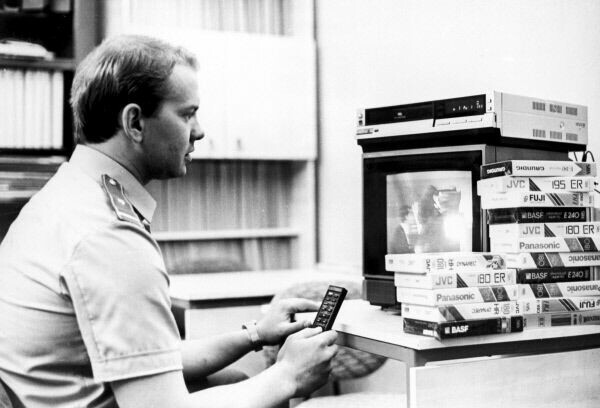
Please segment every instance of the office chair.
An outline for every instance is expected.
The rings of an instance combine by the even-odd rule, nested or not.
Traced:
[[[403,395],[397,394],[351,393],[340,395],[340,382],[344,380],[363,377],[379,369],[385,362],[387,358],[369,353],[340,346],[338,353],[332,361],[331,381],[333,396],[317,397],[308,399],[296,406],[296,408],[311,408],[355,407],[399,408]],[[273,297],[272,302],[282,299],[297,297],[310,299],[320,302],[330,284],[345,287],[348,291],[345,299],[361,299],[361,288],[359,283],[349,280],[337,281],[311,281],[295,284],[278,293]],[[264,346],[263,351],[267,367],[274,364],[279,350],[279,346]]]

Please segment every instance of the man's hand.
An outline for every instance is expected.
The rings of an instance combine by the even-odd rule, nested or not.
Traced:
[[[288,337],[278,355],[277,362],[274,367],[282,370],[284,374],[283,379],[290,379],[295,396],[306,396],[324,385],[328,380],[331,369],[331,359],[336,355],[338,347],[334,344],[337,336],[335,331],[322,332],[320,327],[305,329]]]
[[[295,313],[317,311],[320,304],[312,300],[297,298],[289,298],[273,303],[270,307],[268,311],[262,319],[257,324],[257,328],[260,339],[266,345],[276,345],[281,343],[287,336],[300,330],[308,326],[311,322],[305,321],[291,322],[291,316]]]

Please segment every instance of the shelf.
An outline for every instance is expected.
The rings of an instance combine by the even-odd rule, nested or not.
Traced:
[[[18,156],[15,152],[23,153],[23,149],[0,149],[2,156],[0,156],[0,164],[11,165],[24,165],[22,164],[55,166],[57,167],[66,161],[64,156],[57,155],[43,156]],[[7,155],[9,150],[13,152],[13,155]],[[35,150],[39,153],[41,150]]]
[[[74,20],[74,12],[64,14],[41,12],[2,12],[0,15],[0,38],[14,39],[36,43],[44,46],[47,50],[55,53],[55,55],[62,57],[71,57],[75,54],[73,52],[74,26],[76,23]]]
[[[19,11],[14,11],[0,10],[0,19],[4,18],[17,19],[23,19],[27,20],[36,19],[64,19],[71,16],[71,12],[59,13],[50,12],[46,11],[27,11],[23,10]]]
[[[12,203],[17,202],[26,201],[37,192],[40,190],[34,190],[10,191],[0,191],[0,204]]]
[[[160,242],[187,241],[203,241],[224,240],[247,239],[278,238],[293,238],[300,235],[300,231],[292,228],[266,228],[264,229],[246,229],[224,230],[188,231],[170,231],[154,232],[153,237]]]
[[[54,148],[40,149],[42,148],[10,148],[0,147],[0,156],[20,156],[18,160],[13,163],[17,163],[25,161],[30,161],[33,159],[38,160],[40,156],[45,155],[49,155],[49,157],[62,157],[62,161],[65,161],[65,157],[67,157],[71,152],[65,148],[60,149]],[[0,157],[0,163],[6,163],[4,157]]]
[[[58,58],[50,60],[45,60],[23,59],[17,58],[13,59],[0,57],[0,67],[3,68],[32,69],[52,70],[67,71],[74,71],[76,67],[76,62],[72,59],[62,58]]]

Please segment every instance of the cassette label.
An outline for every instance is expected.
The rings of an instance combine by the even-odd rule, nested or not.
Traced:
[[[489,236],[500,241],[517,239],[522,238],[562,237],[573,237],[571,236],[600,238],[600,222],[576,222],[562,223],[542,223],[520,224],[515,223],[511,224],[495,224],[489,226]]]
[[[487,164],[481,166],[481,178],[483,179],[508,175],[517,176],[549,176],[562,177],[585,176],[596,176],[596,163],[592,162],[556,161],[536,160],[511,160],[500,162]]]
[[[588,237],[553,237],[519,238],[511,240],[500,240],[495,236],[493,236],[490,245],[493,252],[537,252],[541,251],[548,252],[598,252],[600,247],[600,238]]]
[[[600,252],[579,253],[557,252],[534,252],[528,253],[523,252],[519,253],[507,253],[506,258],[507,266],[510,268],[525,269],[542,268],[565,267],[571,267],[594,266],[600,265]]]
[[[396,286],[429,289],[457,288],[466,287],[496,285],[505,285],[516,284],[516,272],[512,269],[503,269],[499,270],[487,270],[475,271],[453,272],[439,271],[422,274],[406,273],[396,272],[394,277]]]
[[[566,222],[581,222],[588,221],[588,208],[564,207],[565,208],[537,207],[526,208],[520,207],[514,208],[507,208],[487,210],[488,222],[490,224],[521,223],[543,223]]]
[[[516,271],[517,277],[517,283],[521,284],[542,283],[570,282],[583,281],[587,281],[591,280],[592,274],[592,267],[579,267],[577,268],[558,268],[536,269],[522,269]]]

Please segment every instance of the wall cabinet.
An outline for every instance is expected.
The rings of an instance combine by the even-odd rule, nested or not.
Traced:
[[[317,154],[316,137],[316,50],[313,39],[255,34],[181,29],[158,30],[154,27],[140,26],[128,26],[127,32],[158,36],[170,42],[184,46],[197,56],[199,63],[200,102],[199,119],[206,134],[205,143],[200,143],[194,153],[194,158],[227,159],[292,160],[314,160]]]

